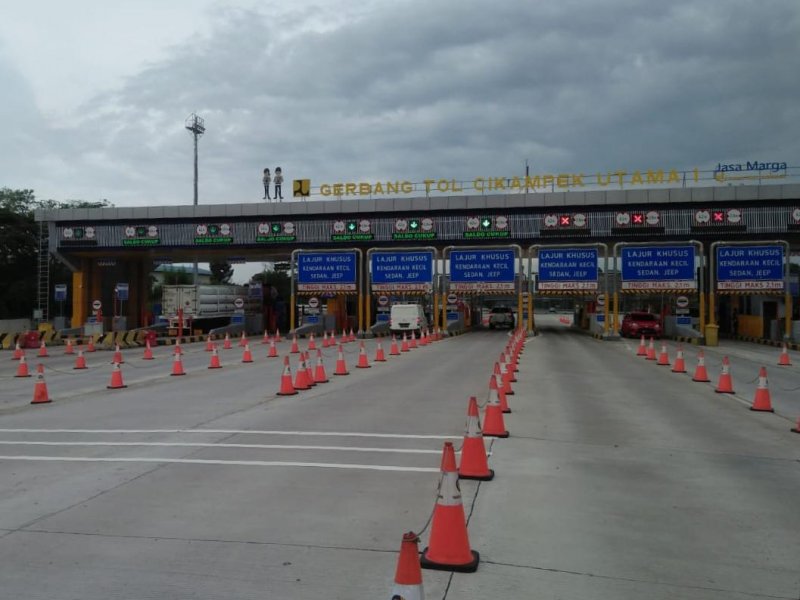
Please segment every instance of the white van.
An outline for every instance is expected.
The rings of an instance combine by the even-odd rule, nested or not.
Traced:
[[[428,327],[428,323],[422,305],[418,304],[395,304],[391,306],[389,327],[391,331],[395,332],[410,331],[419,331]]]

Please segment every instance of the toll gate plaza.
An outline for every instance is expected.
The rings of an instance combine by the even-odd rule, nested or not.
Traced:
[[[606,337],[619,331],[618,316],[627,298],[655,295],[680,299],[681,307],[667,302],[677,320],[674,331],[704,341],[710,324],[712,344],[719,326],[726,334],[733,314],[738,315],[740,333],[749,337],[797,342],[792,295],[798,284],[790,272],[791,255],[796,251],[800,229],[800,184],[781,184],[449,196],[287,202],[283,204],[256,204],[55,210],[36,214],[42,225],[42,247],[71,267],[73,280],[66,285],[73,328],[96,317],[97,307],[115,307],[121,285],[125,290],[124,315],[102,314],[106,331],[115,329],[113,317],[124,317],[125,330],[148,326],[147,303],[148,276],[158,263],[224,260],[246,261],[287,260],[294,252],[319,253],[309,258],[332,261],[315,274],[300,270],[291,307],[294,312],[300,296],[323,293],[327,311],[338,316],[334,327],[340,330],[351,316],[359,334],[367,332],[377,311],[374,297],[389,292],[423,293],[430,299],[437,326],[447,329],[449,295],[473,296],[484,294],[507,295],[522,314],[537,297],[573,296],[576,301],[576,323]],[[378,268],[368,252],[392,247],[394,259],[432,248],[422,287],[406,273],[396,272],[395,286],[373,280]],[[491,250],[514,249],[513,262],[480,260],[461,273],[463,281],[453,281],[445,251],[487,247],[480,259],[492,256]],[[52,301],[46,293],[38,299],[43,321],[50,317]],[[42,264],[39,286],[46,290],[47,268]],[[356,268],[337,272],[345,260]],[[589,259],[569,258],[590,251]]]

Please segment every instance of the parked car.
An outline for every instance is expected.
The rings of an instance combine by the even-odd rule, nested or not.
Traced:
[[[491,309],[488,324],[490,329],[494,329],[498,327],[506,327],[513,329],[515,325],[515,319],[513,311],[510,307],[495,307]]]
[[[658,315],[646,312],[631,312],[624,315],[621,326],[621,335],[624,337],[639,337],[643,335],[650,337],[660,338],[663,331],[663,327],[661,319]]]

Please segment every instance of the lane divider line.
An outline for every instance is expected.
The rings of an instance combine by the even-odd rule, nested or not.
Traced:
[[[0,455],[0,461],[62,462],[103,462],[114,463],[119,462],[140,463],[179,464],[210,465],[250,466],[275,467],[301,467],[383,471],[433,473],[437,473],[441,470],[437,467],[405,467],[401,466],[337,463],[296,462],[292,461],[255,461],[233,460],[187,459],[174,458],[126,457],[115,458],[109,457],[64,457],[52,456]]]
[[[292,450],[350,451],[357,452],[422,454],[430,454],[441,455],[441,450],[393,448],[303,445],[251,444],[221,443],[161,442],[109,442],[93,441],[87,442],[65,441],[28,441],[0,440],[0,445],[15,446],[15,445],[42,446],[117,447],[181,447],[259,449]]]
[[[117,433],[121,434],[136,433],[146,434],[167,433],[198,433],[221,434],[247,434],[270,435],[305,436],[358,437],[388,438],[405,439],[433,439],[438,440],[461,439],[463,436],[380,433],[348,432],[300,431],[266,430],[239,430],[217,429],[48,429],[26,428],[0,428],[0,432],[5,433],[81,433],[94,434]]]

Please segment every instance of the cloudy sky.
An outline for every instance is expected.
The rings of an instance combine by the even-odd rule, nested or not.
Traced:
[[[207,132],[200,142],[200,203],[261,202],[261,170],[282,166],[286,179],[309,178],[314,182],[412,180],[524,174],[526,158],[532,173],[598,171],[655,167],[713,167],[718,161],[800,161],[800,4],[795,0],[744,1],[528,0],[294,0],[287,2],[228,0],[31,0],[4,3],[0,24],[0,187],[33,189],[38,198],[108,200],[117,206],[192,203],[192,142],[183,120],[194,111],[206,119]]]

